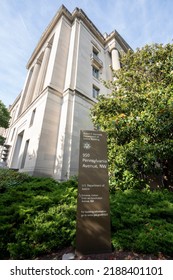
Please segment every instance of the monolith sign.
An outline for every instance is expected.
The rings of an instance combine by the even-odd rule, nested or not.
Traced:
[[[108,181],[108,172],[107,149],[107,141],[105,132],[97,131],[81,131],[80,140],[79,172],[78,192],[77,213],[77,225],[76,246],[76,250],[79,254],[102,253],[111,252],[110,220],[109,196]]]

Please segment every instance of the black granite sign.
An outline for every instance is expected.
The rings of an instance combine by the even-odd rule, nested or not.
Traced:
[[[110,220],[109,196],[108,181],[108,172],[107,149],[107,141],[105,132],[97,131],[81,131],[80,140],[79,174],[78,192],[77,213],[77,225],[76,246],[76,250],[78,254],[103,253],[111,252]]]

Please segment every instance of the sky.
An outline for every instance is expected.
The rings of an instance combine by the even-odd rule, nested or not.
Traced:
[[[172,43],[173,35],[173,0],[63,0],[0,0],[0,99],[7,107],[12,104],[22,89],[26,78],[27,72],[26,65],[43,32],[62,4],[71,12],[77,7],[81,8],[95,25],[101,33],[110,33],[116,29],[133,50],[140,48],[147,44],[158,43]]]

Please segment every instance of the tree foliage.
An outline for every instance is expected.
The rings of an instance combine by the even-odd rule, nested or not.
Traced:
[[[0,135],[0,146],[3,146],[5,142],[5,138],[4,137]]]
[[[6,128],[10,127],[9,126],[10,115],[8,110],[2,102],[0,99],[0,127]]]
[[[98,102],[92,110],[92,119],[95,125],[107,132],[108,138],[109,161],[111,180],[112,184],[119,188],[137,188],[147,184],[164,185],[168,187],[172,184],[172,172],[171,167],[173,159],[173,44],[164,45],[160,44],[153,45],[147,45],[135,52],[130,51],[126,54],[122,56],[121,61],[122,68],[114,73],[116,79],[112,82],[105,83],[106,86],[111,89],[111,94],[107,96],[100,95]]]
[[[6,107],[5,106],[0,99],[0,127],[4,128],[8,128],[9,126],[10,114]],[[5,139],[1,134],[0,136],[0,145],[3,145],[5,141]]]

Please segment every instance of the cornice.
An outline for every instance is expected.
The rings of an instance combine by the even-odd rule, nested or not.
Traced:
[[[17,96],[12,105],[9,105],[8,111],[9,110],[11,112],[20,99],[21,98],[22,90],[18,96]]]
[[[49,35],[52,31],[61,17],[64,15],[65,16],[71,21],[72,21],[72,16],[70,12],[68,11],[64,5],[62,5],[53,18],[43,33],[40,39],[31,56],[26,66],[26,67],[28,70],[30,66],[36,57],[38,53],[41,49],[43,45],[46,41],[47,40]]]
[[[28,69],[33,62],[36,58],[43,45],[46,41],[56,25],[62,16],[66,17],[68,21],[72,24],[75,20],[75,19],[82,20],[87,27],[95,36],[105,48],[109,41],[115,38],[124,51],[126,52],[131,48],[116,30],[112,32],[108,36],[104,37],[101,33],[88,17],[82,9],[76,8],[71,14],[68,10],[64,5],[62,5],[53,18],[48,26],[43,33],[29,60],[26,67]]]
[[[104,37],[98,29],[88,17],[82,9],[76,8],[72,14],[73,18],[73,20],[76,18],[83,21],[87,27],[96,37],[104,46],[105,41]]]
[[[116,30],[112,31],[105,39],[105,43],[107,44],[114,39],[116,40],[123,50],[125,52],[129,51],[127,50],[132,50],[132,49],[122,37]]]

